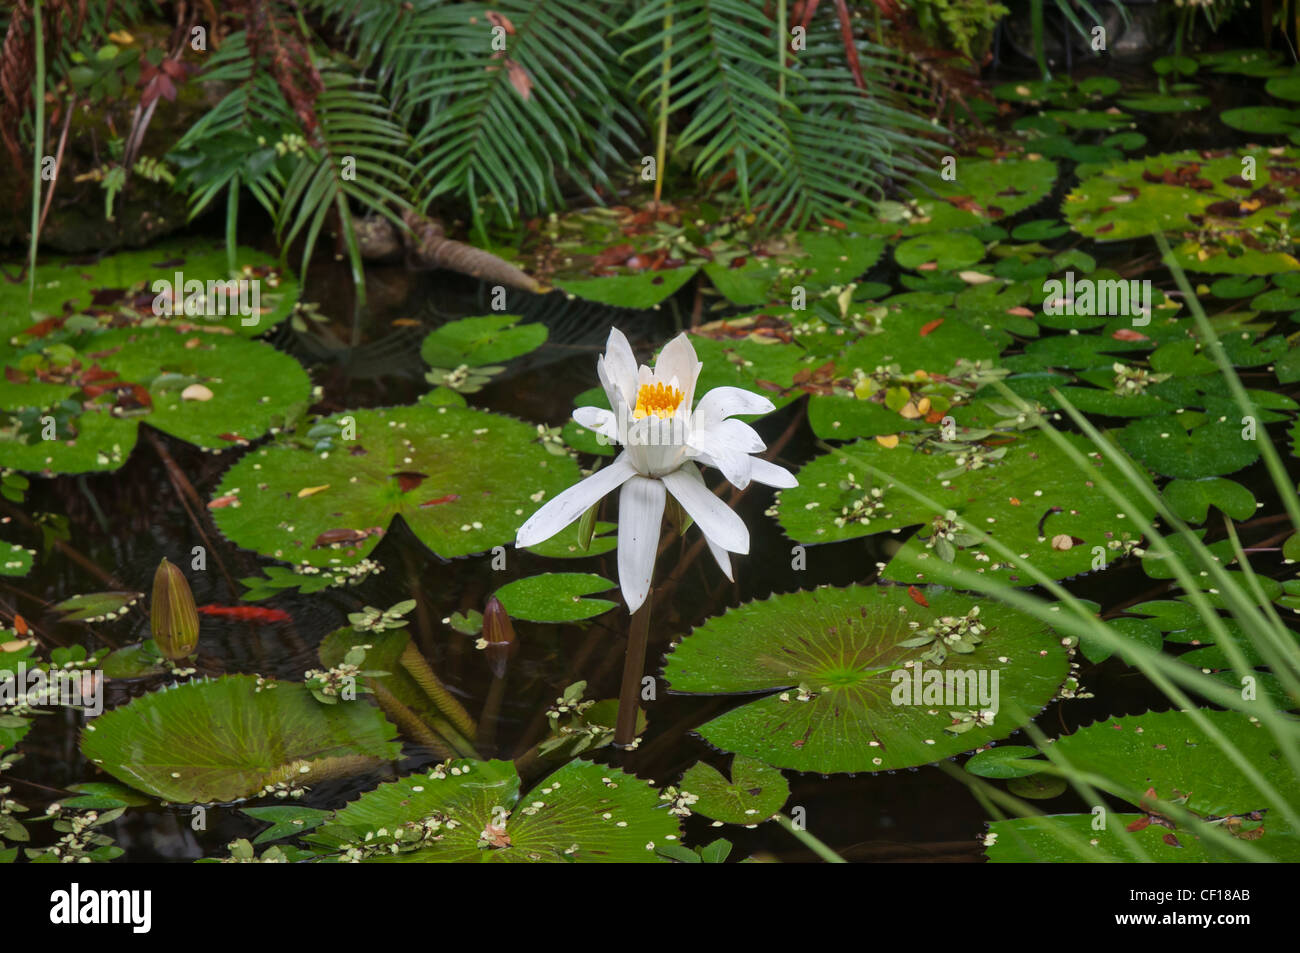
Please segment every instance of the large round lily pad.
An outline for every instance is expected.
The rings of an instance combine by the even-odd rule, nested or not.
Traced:
[[[35,373],[23,371],[17,356],[10,356],[0,394],[0,419],[9,421],[0,438],[0,466],[35,472],[75,473],[118,469],[133,450],[141,421],[205,449],[221,450],[261,436],[295,406],[305,408],[310,395],[310,379],[297,361],[267,345],[223,332],[185,331],[169,327],[149,330],[119,330],[76,337],[78,364],[52,369],[55,382],[40,380]]]
[[[707,621],[672,649],[663,674],[674,693],[764,695],[702,725],[697,732],[714,746],[782,768],[827,773],[886,770],[920,765],[969,750],[1007,736],[1044,707],[1064,682],[1068,668],[1067,650],[1046,626],[1005,606],[938,589],[910,591],[902,586],[856,586],[793,592],[748,604]],[[914,644],[929,635],[958,638],[940,666],[921,658],[934,646]],[[997,711],[989,725],[960,721],[987,709],[996,678]],[[932,681],[948,679],[952,672],[953,695],[934,697]],[[973,620],[982,628],[973,647],[965,637]],[[912,691],[920,678],[919,699]],[[981,678],[986,694],[978,697]]]
[[[1251,843],[1276,860],[1300,860],[1300,837],[1287,826],[1277,807],[1236,770],[1224,770],[1227,759],[1221,748],[1185,712],[1169,711],[1102,720],[1054,742],[1053,751],[1077,770],[1092,777],[1097,787],[1136,804],[1152,789],[1156,798],[1169,801],[1185,796],[1184,808],[1205,819],[1240,817],[1240,832],[1252,831]],[[1103,861],[1109,856],[1132,860],[1134,840],[1155,860],[1228,860],[1234,857],[1198,835],[1195,825],[1171,827],[1152,823],[1131,839],[1123,836],[1128,816],[1110,816],[1107,827],[1111,834],[1086,833],[1084,839]],[[1284,798],[1293,792],[1300,780],[1293,775],[1270,730],[1240,712],[1202,710],[1201,714],[1226,737]],[[1058,824],[1083,835],[1093,815],[1069,815],[1045,819],[1048,830],[1035,832],[1027,821],[994,823],[990,828],[999,834],[996,850],[990,849],[990,860],[1037,860],[1066,859],[1051,831]],[[1186,853],[1165,850],[1171,832]],[[1218,821],[1221,830],[1231,830],[1233,825]],[[1262,819],[1245,817],[1263,810]],[[1022,766],[1046,762],[1021,761]]]
[[[364,701],[322,706],[303,685],[243,675],[180,684],[141,697],[90,722],[81,736],[82,754],[119,780],[146,793],[174,803],[226,802],[255,795],[265,787],[279,783],[306,784],[344,772],[357,771],[401,755],[395,731],[379,710]]]
[[[344,432],[331,451],[317,452],[281,445],[251,451],[228,471],[214,494],[214,518],[219,528],[235,543],[282,560],[319,566],[355,564],[372,550],[395,516],[399,514],[422,541],[442,557],[469,555],[512,542],[518,527],[542,503],[578,480],[578,469],[571,459],[550,454],[537,441],[536,429],[510,418],[471,408],[416,406],[346,412],[325,420]],[[346,439],[352,424],[356,439]]]
[[[892,449],[870,439],[843,447],[846,457],[831,453],[816,458],[797,473],[799,487],[778,492],[777,517],[788,535],[797,542],[812,543],[852,539],[922,524],[886,567],[884,578],[920,585],[929,582],[969,586],[983,578],[1023,586],[1035,581],[966,534],[942,514],[936,514],[888,481],[875,480],[857,461],[868,463],[920,491],[951,510],[971,528],[985,531],[1053,579],[1065,578],[1106,565],[1135,546],[1140,536],[1095,484],[1094,474],[1118,478],[1113,466],[1094,457],[1095,470],[1081,471],[1044,435],[1027,432],[1009,444],[944,453],[917,452],[906,438]],[[1005,450],[1005,456],[970,470],[978,456]],[[1066,437],[1082,453],[1094,453],[1086,439],[1070,435]]]
[[[347,845],[370,846],[365,859],[392,862],[638,863],[662,862],[654,848],[677,841],[680,829],[652,786],[615,768],[579,760],[568,763],[521,796],[519,778],[511,761],[455,761],[427,773],[409,776],[370,791],[334,814],[333,818],[306,839],[319,847],[338,851]],[[390,851],[400,833],[411,832],[414,850]]]

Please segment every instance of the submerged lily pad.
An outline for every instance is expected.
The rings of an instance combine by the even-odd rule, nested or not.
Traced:
[[[355,564],[371,552],[394,517],[400,515],[418,538],[443,557],[467,555],[511,542],[519,525],[545,500],[578,480],[578,469],[570,458],[550,454],[538,443],[535,428],[506,417],[472,408],[415,406],[345,412],[324,421],[340,427],[355,425],[355,440],[340,440],[331,451],[321,453],[282,445],[254,450],[229,469],[214,494],[214,522],[234,542],[275,558],[318,566]]]
[[[938,589],[910,591],[902,586],[855,586],[794,592],[732,609],[702,624],[671,650],[663,675],[676,694],[764,695],[702,725],[697,731],[711,745],[782,768],[829,773],[889,770],[933,762],[1007,736],[1045,706],[1062,684],[1069,669],[1066,650],[1046,626],[1001,605]],[[942,666],[921,660],[932,648],[916,644],[928,634],[942,640],[951,636],[964,647],[949,652]],[[961,721],[991,707],[986,701],[996,679],[997,709],[990,724]],[[934,696],[933,681],[949,679],[962,684],[962,695]],[[974,633],[973,624],[981,627],[973,647],[962,633]],[[978,697],[981,678],[986,699]]]
[[[242,674],[176,685],[136,699],[93,720],[82,733],[81,750],[86,757],[125,784],[173,803],[226,802],[255,795],[263,788],[281,783],[306,784],[347,773],[357,772],[400,756],[395,730],[377,709],[363,701],[321,706],[304,686]]]
[[[678,820],[666,811],[656,791],[641,780],[615,768],[576,759],[557,770],[521,796],[519,777],[511,761],[454,761],[429,772],[406,777],[366,793],[337,812],[306,839],[315,846],[333,851],[353,845],[362,850],[364,859],[378,862],[663,863],[654,847],[679,839]]]

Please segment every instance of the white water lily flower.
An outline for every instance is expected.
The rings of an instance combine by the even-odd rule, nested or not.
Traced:
[[[717,467],[728,481],[741,490],[752,481],[784,489],[798,485],[788,470],[751,455],[766,449],[762,440],[749,424],[731,418],[738,414],[763,414],[775,409],[767,398],[729,385],[708,391],[694,406],[694,391],[702,367],[685,332],[664,346],[654,368],[638,365],[628,341],[618,329],[611,329],[605,354],[597,360],[597,371],[613,411],[589,406],[576,409],[572,417],[581,425],[626,447],[613,462],[543,505],[517,532],[516,547],[523,548],[545,541],[577,520],[593,505],[620,486],[618,557],[619,582],[630,612],[644,604],[650,586],[667,492],[671,493],[703,533],[709,548],[727,578],[732,579],[729,553],[748,554],[749,534],[745,522],[707,487],[696,463]]]

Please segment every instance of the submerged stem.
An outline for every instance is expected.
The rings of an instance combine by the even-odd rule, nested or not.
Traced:
[[[473,741],[477,734],[477,728],[471,716],[438,678],[428,662],[413,643],[408,642],[400,657],[400,664],[421,689],[462,735]]]
[[[777,823],[822,859],[830,863],[846,863],[846,861],[831,848],[819,839],[806,830],[796,825],[789,817],[782,813],[777,813],[774,818]]]
[[[638,695],[645,667],[651,606],[655,591],[652,586],[641,606],[633,613],[630,621],[618,710],[614,743],[615,747],[626,748],[632,746],[637,734]]]

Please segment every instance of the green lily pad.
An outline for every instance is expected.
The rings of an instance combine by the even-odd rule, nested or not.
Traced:
[[[540,323],[517,324],[521,319],[516,315],[501,314],[465,318],[450,322],[430,333],[421,344],[421,356],[431,367],[454,368],[464,365],[472,367],[500,364],[536,349],[547,340],[547,327]]]
[[[0,426],[9,421],[8,439],[0,439],[0,466],[32,472],[76,473],[118,469],[136,443],[138,426],[142,422],[207,450],[221,450],[258,437],[296,407],[305,409],[310,396],[311,381],[297,362],[266,344],[226,334],[178,333],[174,327],[154,330],[102,332],[77,338],[84,372],[72,382],[55,385],[6,383],[0,395]],[[89,396],[106,385],[106,379],[86,377],[93,366],[116,376],[111,382],[129,390],[125,397],[108,394]],[[16,432],[16,424],[27,416],[37,419],[32,432]],[[73,401],[71,412],[54,407],[58,401]],[[130,387],[136,384],[147,396],[148,406],[142,406],[141,394]],[[46,439],[45,423],[52,424],[52,439]],[[132,406],[123,417],[123,398]],[[10,356],[8,367],[15,368],[19,361]],[[93,400],[88,410],[83,402]]]
[[[147,677],[167,672],[162,654],[152,640],[125,646],[115,649],[106,656],[101,664],[104,677],[111,679],[130,679]]]
[[[1005,457],[963,471],[989,450],[966,451],[964,464],[958,462],[959,453],[919,453],[905,440],[891,450],[870,439],[845,446],[843,459],[833,452],[816,458],[797,473],[800,485],[777,494],[777,517],[788,536],[800,543],[835,542],[921,525],[921,530],[900,547],[884,571],[884,578],[918,585],[928,582],[972,586],[983,578],[1021,586],[1034,584],[1030,577],[958,530],[889,482],[877,482],[860,464],[867,463],[911,485],[952,510],[965,524],[989,533],[1051,578],[1062,579],[1107,565],[1137,546],[1140,536],[1091,483],[1094,474],[1118,478],[1110,464],[1096,459],[1091,444],[1078,436],[1065,437],[1081,452],[1091,457],[1096,469],[1082,473],[1046,436],[1028,432],[1004,449]]]
[[[614,549],[617,544],[616,524],[599,520],[594,524],[592,537],[587,548],[583,549],[580,543],[580,521],[550,538],[527,548],[529,552],[550,558],[583,558],[601,555]]]
[[[144,250],[120,252],[91,263],[74,257],[43,257],[36,270],[35,293],[29,307],[26,282],[0,284],[0,340],[7,341],[48,317],[61,318],[66,314],[87,314],[87,326],[122,327],[124,322],[139,329],[178,323],[203,328],[219,328],[246,336],[261,335],[289,316],[298,298],[298,282],[292,274],[280,271],[275,257],[243,246],[236,249],[236,264],[242,277],[258,280],[259,315],[207,314],[206,310],[238,311],[239,299],[219,294],[209,303],[206,299],[207,281],[227,281],[227,261],[224,243],[188,238],[164,242]],[[204,314],[171,316],[169,296],[162,301],[168,312],[157,316],[152,308],[161,295],[171,295],[178,271],[182,276],[181,293],[189,298],[183,284],[192,281],[203,282]],[[67,329],[43,327],[40,340],[47,344],[64,338]],[[185,299],[177,295],[177,309],[184,307]]]
[[[1289,109],[1278,107],[1251,106],[1232,109],[1221,113],[1220,118],[1229,127],[1252,134],[1286,134],[1295,130],[1300,124],[1300,110]]]
[[[1237,275],[1216,280],[1211,286],[1211,294],[1221,299],[1237,299],[1255,296],[1267,288],[1267,280],[1261,277],[1242,275]]]
[[[1142,814],[1113,812],[1105,814],[1105,828],[1097,830],[1097,816],[1090,814],[1051,815],[1041,818],[1014,818],[989,823],[985,853],[990,863],[1073,863],[1086,862],[1109,863],[1136,863],[1146,860],[1157,863],[1203,863],[1209,860],[1200,839],[1180,838],[1178,846],[1166,843],[1162,837],[1169,831],[1154,824],[1133,834],[1125,828],[1147,816]],[[1084,852],[1082,856],[1064,839],[1071,835]],[[1138,846],[1146,855],[1138,853]]]
[[[1162,645],[1162,635],[1158,626],[1146,619],[1120,617],[1112,620],[1107,624],[1112,634],[1125,640],[1145,647],[1154,651],[1159,651]],[[1097,664],[1111,657],[1115,651],[1112,647],[1093,637],[1085,636],[1080,641],[1080,651],[1088,661]],[[1122,648],[1119,654],[1127,663],[1130,659]]]
[[[905,229],[905,233],[911,235],[974,227],[1018,213],[1038,203],[1051,191],[1058,174],[1057,163],[1041,158],[980,159],[960,157],[956,160],[956,179],[946,180],[938,174],[930,173],[920,177],[916,194],[929,220],[912,222]],[[959,208],[946,199],[961,200]],[[931,194],[939,196],[939,200],[930,199]]]
[[[80,795],[75,798],[65,799],[59,802],[63,807],[81,810],[105,810],[131,806],[145,806],[151,804],[151,800],[132,789],[123,785],[107,782],[89,782],[69,785],[67,789]]]
[[[1067,654],[1058,637],[1041,624],[996,602],[977,605],[974,598],[930,588],[923,595],[927,608],[900,586],[854,587],[793,592],[732,609],[702,624],[672,649],[663,673],[673,692],[710,695],[765,693],[696,729],[709,744],[780,768],[827,773],[889,770],[934,762],[1005,737],[1035,714],[1056,694],[1068,671]],[[988,708],[976,698],[911,698],[914,677],[957,671],[984,678],[987,691],[996,673],[1000,706],[989,725],[960,724],[953,716]],[[922,648],[904,645],[938,625],[953,633],[976,617],[984,629],[970,654],[950,653],[942,666],[921,662]]]
[[[1212,505],[1235,520],[1245,520],[1256,512],[1256,499],[1249,489],[1234,481],[1216,477],[1194,480],[1180,479],[1169,482],[1163,489],[1163,497],[1173,512],[1186,521],[1193,523],[1204,523],[1208,515],[1208,507]]]
[[[1269,79],[1265,85],[1265,89],[1268,94],[1276,98],[1291,101],[1300,102],[1300,75],[1293,75],[1289,76],[1280,76]]]
[[[1198,727],[1185,712],[1171,711],[1108,719],[1056,740],[1052,750],[1075,769],[1096,779],[1096,787],[1134,803],[1150,788],[1163,801],[1186,795],[1184,808],[1204,818],[1218,818],[1264,810],[1263,834],[1251,843],[1276,859],[1300,859],[1300,838],[1287,828],[1277,808],[1239,772],[1222,770],[1225,756],[1217,743]],[[1256,721],[1239,712],[1204,710],[1200,713],[1227,738],[1282,796],[1295,789],[1297,783],[1270,732]],[[1198,838],[1195,827],[1180,827],[1173,832],[1186,854],[1161,852],[1155,845],[1163,842],[1168,829],[1154,824],[1137,833],[1142,847],[1155,859],[1226,860],[1223,849]],[[1001,859],[1029,859],[1027,852],[1047,846],[1047,839],[1035,836],[1024,846],[1012,846],[1016,839],[999,835]],[[1100,860],[1124,837],[1102,838],[1091,832],[1084,839],[1096,838]],[[1056,822],[1077,825],[1092,818],[1090,814],[1045,819],[1049,831]],[[1125,824],[1113,815],[1105,827],[1122,835]],[[1014,831],[1022,834],[1028,829],[1022,821]],[[1032,859],[1049,859],[1054,850]]]
[[[861,437],[891,434],[930,426],[922,418],[908,419],[881,404],[853,397],[834,395],[814,395],[809,399],[808,412],[809,424],[816,435],[824,439],[846,440]]]
[[[426,774],[416,774],[378,787],[345,806],[306,839],[312,844],[333,851],[349,845],[369,846],[364,859],[382,862],[663,863],[655,847],[679,841],[677,818],[667,812],[656,791],[641,780],[618,769],[576,759],[560,768],[522,795],[513,763],[506,761],[453,761]],[[403,834],[402,850],[392,851]]]
[[[593,278],[556,280],[555,287],[574,297],[589,301],[631,309],[648,309],[655,308],[687,283],[698,271],[693,267],[681,267],[659,271],[644,271]]]
[[[30,572],[35,560],[35,550],[29,549],[17,544],[0,541],[0,576],[15,577],[21,577],[26,575]]]
[[[617,604],[606,599],[587,599],[583,597],[592,593],[608,591],[616,584],[600,575],[579,573],[545,573],[508,583],[497,590],[496,596],[511,617],[536,622],[569,622],[590,618],[615,608]]]
[[[323,421],[343,428],[355,426],[355,440],[342,439],[331,451],[317,452],[284,445],[262,448],[249,453],[227,471],[213,497],[229,504],[212,510],[216,525],[235,543],[292,563],[320,566],[356,564],[371,552],[395,515],[400,515],[417,537],[442,557],[468,555],[512,542],[518,527],[542,503],[578,480],[577,466],[568,458],[550,454],[538,444],[535,428],[506,417],[470,408],[415,406],[345,412]]]
[[[144,595],[138,592],[118,591],[111,591],[73,596],[51,606],[51,611],[59,613],[63,622],[97,622],[108,621],[123,616]]]
[[[1197,111],[1210,105],[1210,100],[1207,96],[1193,95],[1170,95],[1150,94],[1141,96],[1120,99],[1119,104],[1125,108],[1140,112],[1159,113],[1176,113]]]
[[[770,818],[782,809],[790,794],[789,784],[780,771],[758,760],[737,755],[732,762],[730,779],[708,764],[698,763],[686,770],[678,787],[683,793],[694,795],[699,799],[691,804],[692,812],[724,823],[754,825]]]
[[[1157,59],[1151,64],[1154,71],[1161,76],[1174,75],[1191,76],[1197,72],[1199,65],[1194,58],[1187,56],[1165,56]]]
[[[1242,439],[1243,426],[1239,420],[1211,420],[1190,428],[1185,422],[1188,415],[1172,414],[1133,421],[1116,435],[1120,445],[1156,472],[1171,477],[1193,479],[1230,474],[1252,463],[1258,458],[1260,451],[1255,441]]]
[[[1018,745],[999,745],[974,754],[964,765],[966,771],[977,776],[992,779],[1007,779],[1027,776],[1038,773],[1041,769],[1041,762],[1028,761],[1040,754],[1036,748]]]
[[[361,701],[328,706],[319,704],[304,686],[242,674],[176,685],[136,699],[93,720],[82,733],[81,750],[86,757],[123,783],[172,803],[228,802],[251,796],[277,783],[304,784],[362,770],[400,756],[395,730],[377,709]]]
[[[916,269],[924,263],[933,263],[938,270],[947,271],[963,268],[974,264],[984,258],[985,244],[970,234],[958,232],[944,232],[907,239],[895,248],[895,259],[902,268]]]
[[[261,833],[254,839],[253,844],[261,844],[280,839],[303,834],[316,828],[331,816],[332,812],[295,805],[243,808],[242,813],[257,820],[269,822],[272,826]]]
[[[1064,213],[1071,226],[1083,236],[1106,242],[1143,237],[1160,230],[1178,239],[1172,242],[1175,258],[1186,271],[1253,276],[1300,270],[1300,262],[1288,250],[1279,226],[1300,208],[1300,201],[1286,184],[1294,180],[1300,153],[1290,147],[1276,155],[1242,149],[1233,154],[1207,159],[1195,152],[1164,154],[1113,165],[1085,179],[1065,197]],[[1248,158],[1256,163],[1254,180],[1242,179]]]

